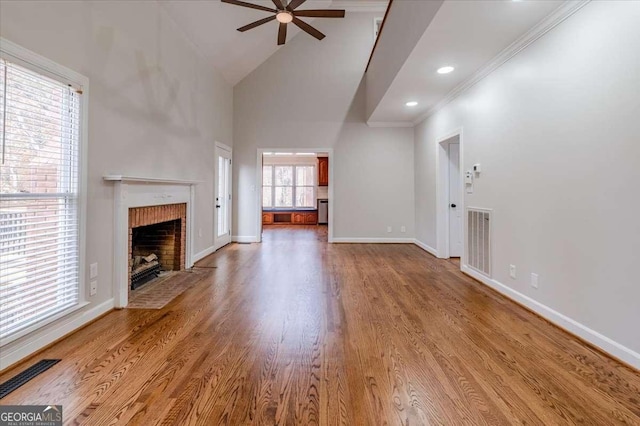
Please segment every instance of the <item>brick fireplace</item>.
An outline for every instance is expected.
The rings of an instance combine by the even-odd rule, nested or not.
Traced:
[[[131,289],[131,275],[135,256],[142,257],[155,254],[163,270],[185,270],[186,248],[187,204],[183,203],[161,205],[129,208],[128,217],[128,283],[129,293]]]

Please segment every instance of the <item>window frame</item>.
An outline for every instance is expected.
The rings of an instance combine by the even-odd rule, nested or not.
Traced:
[[[263,164],[262,187],[262,201],[261,210],[280,210],[284,211],[291,210],[306,210],[315,209],[317,206],[305,207],[296,207],[296,203],[297,187],[306,188],[311,187],[313,191],[313,199],[317,201],[317,168],[315,164],[309,164],[273,163],[271,164]],[[292,207],[279,207],[275,206],[275,187],[292,187]],[[275,167],[292,167],[292,185],[288,186],[276,185],[275,180]],[[310,167],[313,169],[314,183],[313,185],[297,185],[297,176],[296,169],[299,167]],[[271,206],[264,206],[264,190],[265,186],[271,188]],[[264,185],[264,167],[271,167],[271,185]]]
[[[49,324],[62,318],[90,304],[86,297],[86,228],[87,194],[87,165],[88,125],[89,85],[89,79],[85,76],[36,53],[22,47],[0,36],[0,58],[67,85],[77,90],[81,95],[79,99],[80,104],[79,109],[80,113],[78,151],[78,176],[77,199],[78,231],[78,303],[64,310],[42,318],[33,324],[0,340],[0,348],[12,342],[41,329]]]

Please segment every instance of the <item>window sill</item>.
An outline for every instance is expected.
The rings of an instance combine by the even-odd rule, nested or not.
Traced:
[[[300,211],[307,212],[314,212],[318,210],[314,207],[309,207],[307,208],[263,208],[262,211],[265,212],[273,212],[277,213],[290,212],[296,212]]]
[[[51,315],[26,328],[4,338],[0,340],[0,347],[3,347],[10,343],[19,339],[29,334],[39,330],[52,323],[85,307],[90,304],[88,301],[81,301],[76,304],[60,312]]]

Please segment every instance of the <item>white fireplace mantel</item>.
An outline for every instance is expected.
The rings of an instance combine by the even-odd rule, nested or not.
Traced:
[[[129,257],[128,247],[129,237],[128,224],[130,208],[181,203],[187,203],[186,243],[185,252],[185,268],[193,267],[193,210],[195,194],[195,185],[201,182],[196,181],[119,175],[103,175],[103,181],[114,183],[114,285],[113,289],[115,308],[125,308],[128,303],[128,279]]]
[[[121,182],[138,183],[149,183],[183,185],[194,185],[203,182],[199,181],[189,180],[174,179],[160,178],[144,177],[110,174],[102,176],[105,181]]]

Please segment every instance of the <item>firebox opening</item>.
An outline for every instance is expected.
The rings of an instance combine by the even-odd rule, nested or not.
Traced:
[[[150,225],[132,228],[131,263],[131,290],[135,289],[158,276],[161,271],[181,270],[181,241],[182,223],[181,219],[177,219]]]

